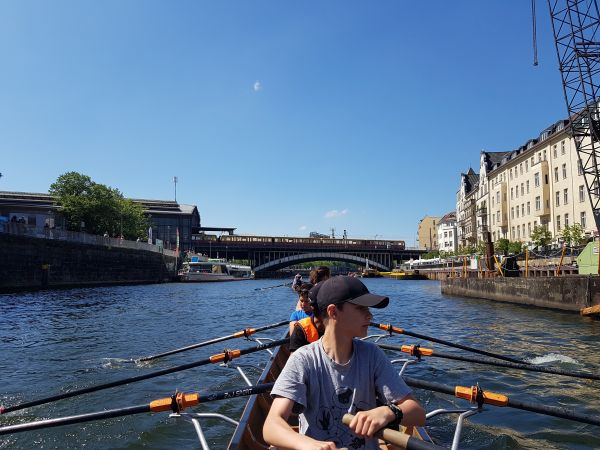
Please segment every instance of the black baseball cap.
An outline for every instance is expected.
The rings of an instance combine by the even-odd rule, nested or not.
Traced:
[[[321,312],[325,311],[328,305],[333,304],[350,303],[358,305],[376,308],[383,308],[387,306],[389,302],[389,298],[385,296],[376,295],[369,292],[367,288],[358,278],[346,276],[336,276],[317,284],[311,290],[308,297],[316,300],[317,309]]]

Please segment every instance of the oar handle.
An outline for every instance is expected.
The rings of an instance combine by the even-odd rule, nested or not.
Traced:
[[[388,428],[383,428],[375,433],[375,437],[378,437],[400,448],[410,450],[441,450],[444,448],[434,444],[419,440],[407,434]],[[348,426],[354,417],[352,414],[345,414],[342,419],[342,422]]]

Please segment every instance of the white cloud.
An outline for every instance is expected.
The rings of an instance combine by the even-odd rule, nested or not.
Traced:
[[[327,211],[324,216],[326,218],[334,218],[343,216],[347,215],[349,211],[348,209],[344,209],[340,211],[335,209],[333,210]]]
[[[307,226],[305,225],[303,225],[299,227],[299,231],[305,231],[307,228]]]
[[[254,92],[258,92],[258,91],[262,90],[262,84],[258,80],[254,83],[253,88]]]

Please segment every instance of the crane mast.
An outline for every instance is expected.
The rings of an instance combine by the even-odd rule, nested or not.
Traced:
[[[600,14],[597,0],[548,0],[555,43],[571,131],[576,147],[580,168],[583,172],[597,230],[600,231],[600,175],[598,163],[600,162],[600,104],[599,92],[600,72]]]

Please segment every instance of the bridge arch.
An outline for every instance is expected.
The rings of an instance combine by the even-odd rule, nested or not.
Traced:
[[[351,263],[364,265],[367,262],[365,258],[348,254],[323,252],[298,254],[270,261],[253,268],[254,272],[257,273],[264,271],[273,271],[301,263],[307,262],[324,260],[331,261],[342,261]],[[382,264],[369,260],[369,266],[377,269],[381,271],[390,271],[391,269]]]

